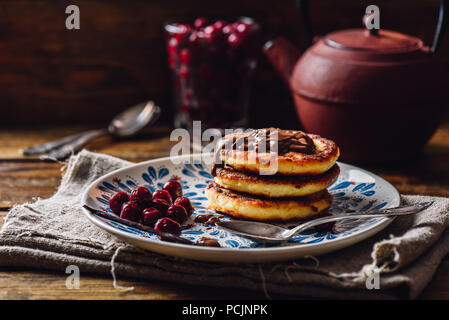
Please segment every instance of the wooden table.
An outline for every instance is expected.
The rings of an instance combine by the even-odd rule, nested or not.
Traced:
[[[211,299],[237,299],[241,298],[252,299],[264,298],[263,292],[238,291],[225,289],[213,290],[209,288],[178,285],[152,281],[141,281],[125,279],[119,279],[119,284],[125,286],[135,286],[135,291],[123,293],[113,288],[110,276],[81,275],[80,290],[68,290],[65,285],[66,275],[38,270],[11,268],[0,268],[0,299]],[[16,204],[32,201],[35,197],[48,198],[55,192],[60,180],[62,163],[44,162],[36,158],[24,158],[19,151],[28,146],[40,143],[89,128],[72,126],[72,127],[34,128],[0,128],[0,226],[9,208]],[[421,158],[407,165],[399,167],[365,167],[390,181],[404,194],[423,194],[449,197],[449,123],[441,126],[426,148]],[[148,130],[139,137],[124,141],[112,141],[107,138],[89,145],[87,149],[108,154],[137,162],[168,155],[172,143],[169,138],[170,127],[157,127]],[[446,257],[430,285],[426,288],[421,297],[423,299],[449,299],[449,257]]]

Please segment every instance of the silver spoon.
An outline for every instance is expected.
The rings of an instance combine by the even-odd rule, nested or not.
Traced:
[[[155,105],[153,101],[148,101],[129,108],[116,116],[110,123],[107,129],[90,130],[82,133],[78,133],[64,138],[39,145],[28,148],[22,151],[24,155],[44,154],[43,158],[52,158],[60,160],[65,158],[92,140],[101,136],[112,135],[118,137],[129,137],[134,135],[147,126],[154,123],[159,117],[161,110],[159,106]]]
[[[292,229],[283,228],[275,225],[259,222],[235,220],[233,221],[222,221],[215,223],[219,226],[228,231],[254,240],[260,242],[280,242],[287,241],[296,234],[315,226],[322,224],[343,219],[354,218],[381,217],[388,217],[415,214],[431,206],[433,202],[425,202],[414,205],[401,206],[393,208],[376,210],[364,212],[358,212],[328,216],[303,223]]]

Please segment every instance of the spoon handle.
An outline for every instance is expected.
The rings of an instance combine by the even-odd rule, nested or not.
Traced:
[[[108,135],[109,133],[107,129],[100,129],[98,130],[93,130],[85,133],[69,143],[65,144],[58,148],[52,150],[44,155],[43,157],[53,159],[62,160],[66,158],[73,153],[78,150],[92,140],[99,137]]]
[[[38,145],[32,146],[21,151],[25,155],[31,155],[42,154],[48,152],[52,150],[60,147],[77,139],[86,134],[90,133],[92,131],[87,131],[79,133],[78,133],[59,139],[48,142]]]
[[[288,230],[285,234],[287,240],[297,233],[306,230],[310,228],[324,223],[336,221],[344,219],[353,218],[359,218],[382,217],[388,217],[405,215],[414,214],[426,209],[431,206],[433,202],[424,202],[415,205],[403,206],[392,208],[376,210],[368,211],[363,213],[359,212],[329,216],[310,221],[302,224],[290,230]]]

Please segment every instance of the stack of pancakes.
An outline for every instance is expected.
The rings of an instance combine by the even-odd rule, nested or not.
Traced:
[[[307,218],[317,215],[331,205],[332,197],[325,189],[336,180],[340,171],[336,162],[339,156],[339,147],[332,141],[313,134],[307,134],[301,131],[283,130],[271,128],[254,130],[249,132],[227,135],[219,141],[216,153],[216,160],[211,172],[214,178],[209,184],[206,190],[206,195],[209,201],[209,209],[228,214],[239,218],[263,221],[288,221]],[[275,153],[277,162],[274,170],[266,159],[272,159]],[[265,153],[258,149],[262,142],[266,145]]]

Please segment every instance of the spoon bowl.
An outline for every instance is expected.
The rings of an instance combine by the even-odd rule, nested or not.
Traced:
[[[141,103],[127,109],[119,114],[113,118],[108,127],[108,132],[115,136],[124,137],[128,137],[137,134],[141,130],[147,126],[153,124],[159,117],[161,111],[159,107],[155,105],[153,101],[149,101],[147,102]]]
[[[148,101],[136,105],[125,110],[113,118],[107,129],[92,130],[72,135],[67,137],[28,148],[22,151],[25,155],[43,154],[42,158],[46,158],[60,160],[64,159],[85,145],[92,140],[103,136],[110,135],[123,138],[135,135],[147,126],[152,124],[159,118],[161,111],[160,107],[156,105],[153,101]]]

